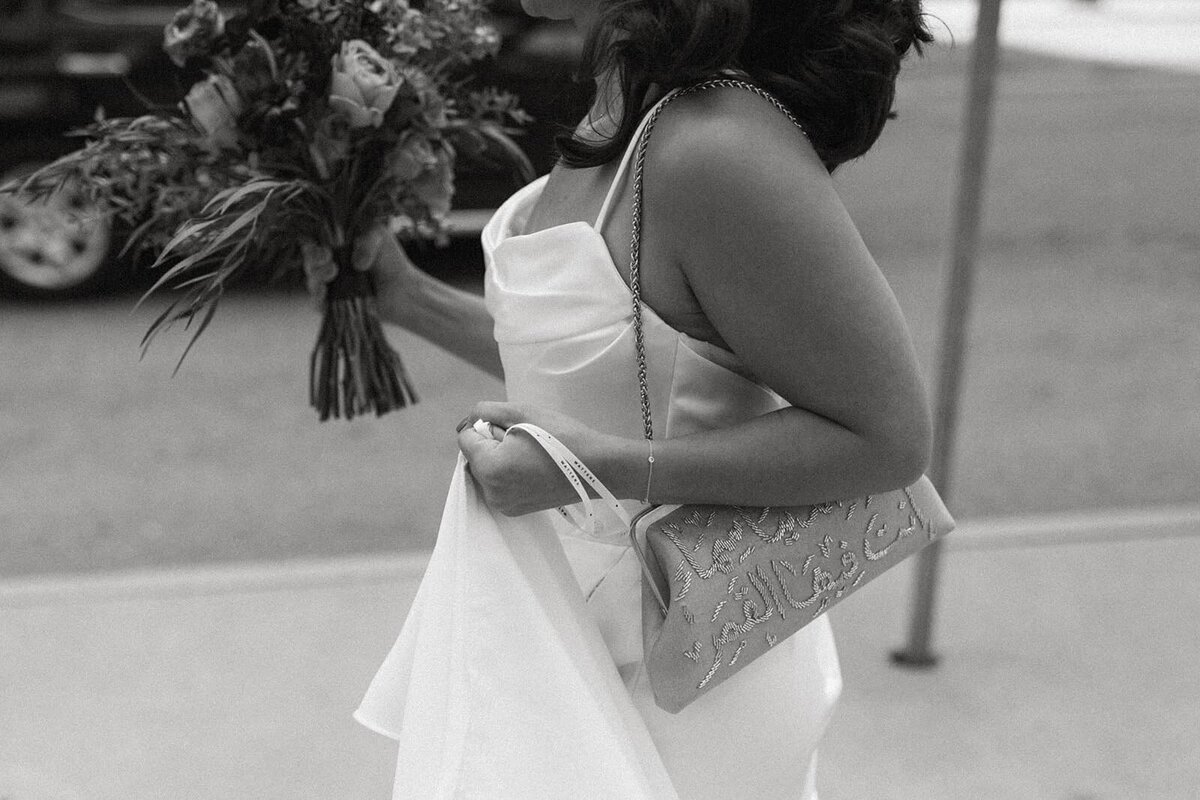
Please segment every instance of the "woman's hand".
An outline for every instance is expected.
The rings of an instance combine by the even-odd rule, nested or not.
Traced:
[[[378,224],[356,240],[352,260],[355,269],[368,270],[372,273],[381,317],[387,321],[399,324],[410,315],[412,308],[418,301],[422,274],[407,255],[395,236],[382,224]]]
[[[409,258],[394,235],[384,225],[378,225],[356,240],[352,261],[356,269],[370,270],[374,278],[379,316],[384,321],[404,328],[492,375],[502,378],[503,368],[493,334],[494,324],[483,298],[477,294],[450,286],[420,270]]]
[[[373,273],[377,299],[382,317],[388,321],[397,322],[404,317],[416,301],[421,273],[408,257],[394,235],[382,224],[378,224],[355,241],[351,264],[353,270]],[[318,311],[323,310],[328,283],[336,277],[338,268],[332,251],[328,246],[305,240],[300,247],[307,287]]]
[[[579,496],[551,458],[533,438],[517,430],[494,439],[481,433],[471,424],[480,419],[485,420],[502,430],[519,423],[530,423],[542,428],[557,438],[581,459],[620,498],[621,493],[603,473],[608,471],[603,468],[622,447],[623,440],[600,433],[565,415],[524,405],[496,402],[479,402],[464,421],[458,436],[459,447],[467,459],[471,474],[480,488],[489,507],[507,516],[516,516],[578,502]]]

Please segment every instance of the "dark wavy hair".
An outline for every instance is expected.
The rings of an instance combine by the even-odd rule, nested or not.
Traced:
[[[565,129],[555,138],[564,164],[574,167],[598,166],[620,156],[639,122],[650,89],[655,85],[665,91],[699,82],[731,67],[747,74],[752,82],[780,99],[802,123],[815,150],[828,170],[868,152],[893,114],[895,83],[904,55],[933,41],[924,21],[919,0],[601,0],[600,20],[584,46],[581,74],[590,75],[614,68],[625,103],[615,134],[605,141],[587,141]]]

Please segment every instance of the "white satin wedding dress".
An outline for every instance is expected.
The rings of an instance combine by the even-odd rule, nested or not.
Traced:
[[[654,703],[641,662],[639,567],[620,521],[603,519],[590,540],[553,510],[517,518],[491,517],[459,460],[433,556],[398,640],[378,672],[355,716],[368,727],[400,742],[394,798],[475,800],[815,800],[816,751],[842,684],[829,622],[822,617],[677,714],[664,713]],[[562,411],[597,429],[638,438],[642,430],[629,289],[618,274],[600,233],[630,164],[627,151],[595,225],[579,221],[523,235],[522,230],[547,178],[526,186],[501,207],[483,232],[486,296],[503,362],[508,399]],[[647,307],[644,316],[649,386],[657,438],[728,426],[778,408],[783,400],[747,375],[733,354],[674,330]]]

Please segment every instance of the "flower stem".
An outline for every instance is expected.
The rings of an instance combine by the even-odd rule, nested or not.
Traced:
[[[310,402],[318,412],[322,422],[333,417],[349,419],[372,410],[377,416],[415,403],[417,398],[398,355],[388,342],[379,319],[371,274],[352,269],[344,256],[336,277],[328,287],[324,317],[310,361]]]

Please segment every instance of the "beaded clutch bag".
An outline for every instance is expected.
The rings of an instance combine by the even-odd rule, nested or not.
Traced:
[[[629,535],[644,571],[642,598],[644,658],[656,703],[674,714],[879,575],[954,527],[954,522],[928,478],[924,477],[907,489],[813,506],[752,508],[706,505],[669,505],[648,509],[632,521]],[[732,77],[705,81],[672,93],[651,112],[637,145],[634,173],[630,282],[645,438],[653,439],[642,323],[640,284],[640,243],[643,171],[647,142],[659,114],[674,98],[715,86],[738,87],[762,96],[800,127],[791,112],[773,96],[753,84]]]
[[[802,507],[657,506],[634,518],[629,535],[643,567],[643,633],[644,659],[657,705],[675,713],[878,576],[953,528],[954,522],[927,477],[908,488],[851,500]]]

